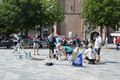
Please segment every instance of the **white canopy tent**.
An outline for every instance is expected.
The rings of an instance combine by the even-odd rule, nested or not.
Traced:
[[[118,37],[119,36],[120,38],[120,32],[116,32],[109,34],[112,36]]]

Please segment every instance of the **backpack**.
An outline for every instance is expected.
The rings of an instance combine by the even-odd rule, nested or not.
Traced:
[[[55,64],[51,62],[46,62],[46,64],[44,65],[49,66],[53,66]]]

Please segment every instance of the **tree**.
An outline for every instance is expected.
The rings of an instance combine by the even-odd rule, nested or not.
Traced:
[[[41,19],[41,15],[43,11],[42,10],[42,4],[38,2],[35,0],[13,0],[15,1],[11,0],[6,0],[1,6],[2,9],[0,9],[1,11],[1,16],[3,23],[4,21],[5,26],[9,27],[13,29],[19,29],[20,31],[23,30],[21,31],[25,30],[25,32],[29,30],[27,29],[32,29],[35,25],[39,24],[39,23]]]
[[[58,0],[42,0],[42,2],[44,10],[44,16],[43,17],[45,21],[42,22],[47,22],[44,24],[49,25],[53,26],[54,23],[61,22],[64,18],[64,13],[62,8]],[[53,27],[50,28],[52,28],[52,32],[54,32],[53,29]]]
[[[5,33],[6,31],[7,33],[11,33],[13,31],[16,32],[18,30],[14,28],[12,29],[10,27],[12,27],[12,22],[14,21],[12,20],[14,18],[14,16],[16,17],[15,15],[17,15],[15,13],[17,13],[18,11],[17,11],[17,7],[15,8],[15,6],[12,6],[6,3],[6,0],[3,1],[3,3],[0,4],[0,23],[3,24],[0,27],[1,32]],[[12,9],[14,9],[14,11]],[[9,28],[8,26],[10,26]],[[3,4],[3,3],[5,3]]]
[[[7,28],[9,27],[11,29],[15,29],[15,32],[17,28],[17,31],[23,31],[27,32],[29,29],[33,29],[36,25],[40,25],[40,27],[45,25],[48,24],[46,25],[51,25],[62,20],[63,20],[64,16],[63,18],[63,13],[61,7],[58,2],[58,0],[3,0],[5,1],[1,4],[0,5],[0,21],[2,21],[6,27]]]
[[[104,25],[107,29],[107,27],[111,27],[113,28],[120,23],[120,0],[84,0],[83,5],[83,17],[90,23],[94,24],[94,25],[103,27]]]
[[[64,13],[62,9],[61,5],[60,5],[58,0],[41,0],[43,5],[44,12],[44,16],[43,17],[45,21],[42,22],[46,22],[47,25],[52,25],[56,22],[59,22],[63,20],[64,18]]]

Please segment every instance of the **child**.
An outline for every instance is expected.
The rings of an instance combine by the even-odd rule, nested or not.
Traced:
[[[93,51],[93,46],[94,45],[90,44],[89,43],[88,48],[84,53],[85,53],[85,59],[89,62],[87,63],[94,64],[95,64],[95,53]]]

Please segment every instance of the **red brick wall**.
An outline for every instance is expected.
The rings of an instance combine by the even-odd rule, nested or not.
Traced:
[[[80,2],[83,0],[61,0],[62,4],[63,6],[64,4],[65,16],[64,25],[62,25],[61,32],[62,34],[64,32],[67,36],[68,34],[68,32],[73,32],[74,34],[78,34],[78,36],[81,36],[83,31],[82,30],[82,25],[81,21],[82,23],[81,19],[80,15],[81,17],[81,7],[82,3]],[[60,30],[57,31],[60,32]]]

